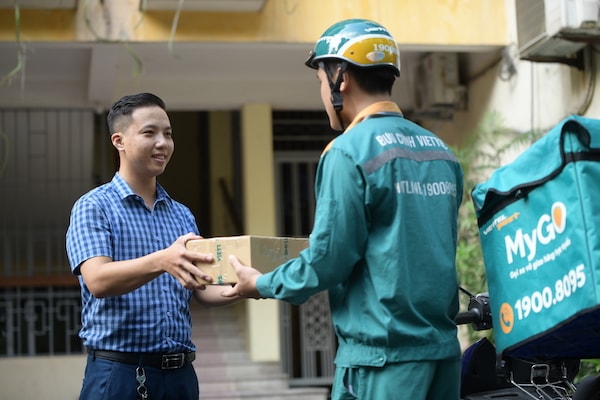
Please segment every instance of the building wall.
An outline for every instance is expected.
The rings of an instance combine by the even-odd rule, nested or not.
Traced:
[[[419,0],[388,1],[384,0],[332,0],[324,2],[309,0],[267,0],[262,11],[258,13],[184,12],[179,16],[174,41],[276,42],[311,43],[322,33],[323,28],[342,19],[359,17],[377,20],[389,29],[399,43],[406,47],[427,45],[488,46],[504,45],[506,38],[506,20],[504,0],[430,0],[426,2]],[[21,9],[20,26],[23,40],[36,41],[64,41],[89,40],[106,35],[114,39],[127,39],[145,41],[166,41],[170,39],[175,11],[147,11],[141,16],[137,1],[103,2],[88,0],[79,2],[78,10],[41,10]],[[11,41],[15,39],[14,24],[14,12],[10,9],[0,10],[0,41]],[[489,15],[494,15],[494,23],[490,23]],[[109,19],[113,28],[106,29]]]
[[[522,132],[538,131],[545,132],[570,114],[579,114],[593,118],[600,118],[600,88],[597,83],[600,76],[598,72],[600,57],[596,51],[588,51],[585,55],[585,68],[582,69],[559,63],[543,63],[520,60],[517,47],[518,42],[515,15],[514,0],[507,0],[506,5],[506,15],[511,16],[506,20],[507,50],[514,65],[515,72],[508,80],[501,74],[503,69],[508,65],[502,60],[471,80],[467,81],[468,103],[466,110],[456,112],[452,121],[428,121],[428,126],[450,141],[458,139],[454,144],[459,145],[468,135],[473,133],[486,114],[493,112],[502,117],[506,128]],[[592,93],[588,99],[588,90]]]
[[[514,0],[430,0],[426,7],[423,0],[388,1],[382,0],[333,0],[325,2],[309,0],[287,1],[268,0],[263,11],[259,13],[184,13],[179,20],[174,40],[258,43],[312,43],[325,27],[338,20],[359,15],[377,20],[389,28],[404,49],[475,49],[509,45],[516,42],[514,15]],[[457,144],[475,129],[486,113],[494,111],[502,114],[508,127],[524,131],[549,128],[567,115],[580,109],[587,89],[586,80],[590,72],[556,64],[543,64],[521,61],[513,57],[517,73],[507,80],[499,79],[498,70],[503,64],[494,64],[485,73],[475,76],[468,83],[468,106],[466,110],[456,112],[452,120],[443,121],[425,120],[424,124],[444,138]],[[56,393],[56,399],[74,398],[78,392],[85,360],[83,356],[46,358],[0,359],[0,398],[52,398],[49,392]],[[95,40],[82,20],[84,10],[21,10],[20,36],[23,41],[55,41],[59,42]],[[122,22],[123,31],[107,32],[105,22],[100,18],[93,23],[103,35],[115,35],[136,41],[169,41],[174,12],[146,12],[141,24],[131,23],[142,18],[127,1],[120,5],[133,11]],[[263,215],[273,202],[272,183],[266,189],[261,181],[258,186],[245,188],[245,198],[251,198],[256,208],[247,210],[253,217],[247,221],[252,234],[273,234],[272,214]],[[247,312],[261,314],[266,320],[260,328],[273,327],[268,334],[272,340],[268,349],[258,347],[266,341],[259,342],[254,349],[257,358],[274,358],[278,349],[276,303],[264,303],[265,311],[253,305]],[[0,9],[0,42],[15,41],[14,11]],[[599,89],[597,84],[590,105],[585,111],[585,116],[600,117],[600,105],[595,98]],[[222,114],[214,114],[211,125],[230,132],[228,118]],[[251,114],[257,109],[263,117],[273,105],[247,104],[244,111]],[[271,166],[265,164],[252,171],[254,177],[272,174]],[[248,118],[246,133],[265,123],[262,118]],[[232,171],[220,164],[211,168],[224,168],[223,174],[230,181]],[[226,232],[230,227],[226,221],[216,226],[219,232]],[[258,158],[273,156],[264,150],[258,150]],[[35,375],[34,384],[30,378],[33,370]],[[219,176],[213,175],[211,186]],[[219,214],[226,214],[225,210],[218,208]],[[260,221],[268,221],[264,227]]]
[[[78,399],[81,387],[86,360],[86,356],[47,356],[20,358],[0,358],[0,398],[6,400],[29,399],[43,398],[49,400],[74,400]]]

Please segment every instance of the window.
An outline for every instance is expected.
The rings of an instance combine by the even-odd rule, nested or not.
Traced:
[[[79,290],[76,278],[71,274],[65,248],[65,235],[73,202],[82,194],[94,186],[93,163],[94,116],[92,112],[75,110],[1,110],[0,118],[0,356],[13,355],[63,354],[82,350],[76,336],[79,328]]]

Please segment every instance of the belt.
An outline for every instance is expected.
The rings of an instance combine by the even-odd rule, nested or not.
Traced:
[[[196,356],[196,352],[174,353],[169,354],[151,353],[132,353],[102,350],[93,350],[91,349],[87,352],[94,357],[122,363],[142,366],[146,366],[164,369],[176,369],[181,368],[195,360]]]

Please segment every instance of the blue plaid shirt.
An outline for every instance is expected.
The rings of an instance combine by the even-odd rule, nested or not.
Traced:
[[[66,237],[67,252],[73,273],[79,276],[82,298],[82,328],[79,334],[88,348],[129,352],[165,352],[194,351],[195,347],[191,340],[191,319],[189,307],[192,291],[186,289],[171,275],[164,273],[136,290],[124,295],[98,299],[91,294],[80,274],[79,267],[85,260],[98,256],[107,256],[116,261],[134,259],[168,247],[181,235],[191,232],[198,234],[198,229],[193,215],[188,208],[170,198],[164,189],[157,183],[157,196],[153,210],[148,209],[142,200],[117,173],[111,181],[85,194],[74,204]]]

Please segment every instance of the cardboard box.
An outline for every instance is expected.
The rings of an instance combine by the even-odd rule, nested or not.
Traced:
[[[234,254],[242,264],[251,266],[264,273],[268,272],[290,259],[297,257],[301,250],[308,247],[308,238],[269,237],[245,235],[244,236],[218,237],[187,241],[186,246],[188,250],[204,253],[214,254],[215,260],[212,264],[198,263],[197,267],[213,278],[212,284],[221,285],[237,283],[237,276],[228,259],[229,255]]]

